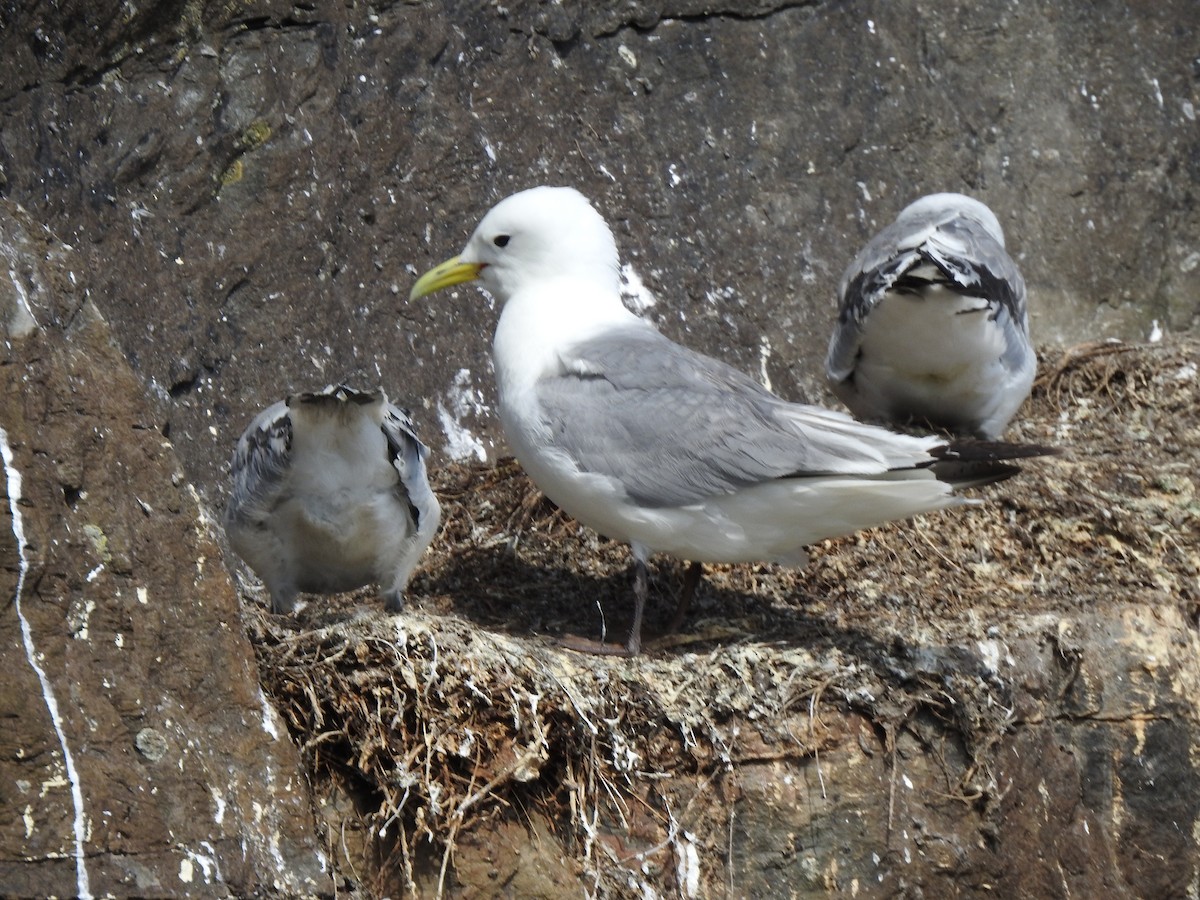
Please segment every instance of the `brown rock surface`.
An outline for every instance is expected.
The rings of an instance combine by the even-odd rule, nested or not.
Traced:
[[[417,271],[457,250],[483,211],[503,194],[541,182],[573,183],[593,197],[614,228],[631,276],[662,299],[646,311],[671,336],[764,376],[785,396],[815,398],[838,274],[864,239],[918,193],[963,189],[994,206],[1029,285],[1036,341],[1045,345],[1194,328],[1200,306],[1200,87],[1195,0],[890,4],[668,0],[485,3],[31,2],[0,7],[0,309],[6,326],[0,417],[21,483],[27,569],[8,517],[0,522],[0,574],[21,596],[0,620],[6,667],[0,761],[0,894],[77,891],[76,822],[92,893],[295,893],[324,887],[294,751],[268,734],[242,624],[317,784],[341,876],[383,892],[404,876],[430,894],[439,880],[463,895],[639,894],[778,895],[1178,896],[1196,894],[1196,449],[1195,342],[1095,348],[1071,361],[1054,351],[1032,416],[1012,436],[1069,445],[1073,451],[989,492],[990,506],[831,543],[799,574],[767,567],[716,568],[682,639],[630,663],[568,657],[533,635],[599,631],[599,600],[615,634],[627,609],[626,555],[549,511],[511,468],[444,466],[439,486],[457,508],[413,595],[420,609],[395,621],[352,599],[313,605],[296,619],[266,618],[251,596],[243,624],[196,496],[220,507],[230,447],[252,412],[290,391],[349,379],[411,403],[430,443],[459,455],[501,455],[486,349],[496,313],[470,293],[410,307],[403,299]],[[659,591],[679,573],[663,562]]]
[[[306,776],[259,687],[258,671],[214,534],[143,390],[79,282],[83,260],[12,204],[0,202],[0,269],[10,280],[0,286],[0,311],[7,327],[0,365],[0,418],[5,450],[4,500],[0,514],[0,578],[5,605],[0,620],[0,720],[0,894],[7,896],[202,896],[293,895],[331,887],[316,840]]]

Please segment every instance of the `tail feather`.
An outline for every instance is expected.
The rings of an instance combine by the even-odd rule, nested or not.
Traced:
[[[1018,444],[999,441],[966,440],[954,441],[932,449],[930,453],[935,459],[927,465],[938,479],[958,488],[975,487],[1002,481],[1019,473],[1022,469],[1010,461],[1062,453],[1060,449],[1037,444]]]

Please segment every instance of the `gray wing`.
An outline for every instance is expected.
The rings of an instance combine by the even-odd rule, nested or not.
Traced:
[[[231,459],[232,492],[226,513],[227,522],[241,520],[268,506],[283,480],[291,464],[292,425],[287,402],[279,401],[258,414],[241,436]]]
[[[734,491],[745,486],[783,477],[836,473],[876,474],[892,469],[929,464],[927,449],[938,442],[909,438],[857,422],[842,413],[784,402],[737,369],[671,342],[649,326],[615,329],[574,346],[563,357],[563,370],[538,382],[537,396],[551,440],[583,470],[619,480],[632,500],[647,506],[680,506]]]
[[[827,354],[826,369],[829,379],[840,382],[850,376],[856,366],[865,319],[888,292],[918,293],[933,285],[988,301],[988,315],[1002,326],[1007,344],[1002,358],[1011,369],[1021,368],[1029,352],[1026,292],[1022,276],[1003,245],[985,225],[951,206],[902,217],[878,233],[862,250],[844,273],[839,289],[840,303],[838,322]]]
[[[399,474],[400,482],[406,495],[416,528],[419,532],[435,527],[440,518],[440,506],[428,483],[426,464],[429,449],[418,438],[409,411],[385,402],[382,430],[387,440],[390,462]]]

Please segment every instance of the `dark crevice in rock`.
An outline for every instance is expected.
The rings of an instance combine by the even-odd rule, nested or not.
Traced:
[[[168,392],[171,398],[178,398],[193,391],[199,382],[200,376],[198,372],[175,382],[169,387]]]
[[[262,16],[245,19],[240,19],[230,23],[228,29],[234,33],[247,32],[302,32],[318,30],[326,27],[328,23],[317,21],[303,21],[287,18],[283,19]]]
[[[818,7],[825,4],[825,0],[800,0],[800,2],[787,2],[752,5],[748,8],[735,4],[693,12],[685,10],[636,10],[619,21],[608,23],[595,33],[595,37],[609,37],[626,28],[632,28],[643,32],[652,30],[660,25],[675,22],[685,24],[697,24],[707,22],[730,20],[745,22],[761,21],[791,10]]]

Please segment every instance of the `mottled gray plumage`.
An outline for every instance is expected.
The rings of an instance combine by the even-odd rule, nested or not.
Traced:
[[[408,577],[436,532],[440,519],[440,505],[428,485],[425,461],[428,450],[416,436],[409,413],[388,403],[382,391],[361,392],[340,384],[317,392],[295,395],[262,411],[242,434],[231,460],[233,487],[225,519],[230,545],[266,583],[275,613],[292,610],[297,593],[330,593],[351,590],[369,583],[380,583],[388,610],[401,610]]]
[[[959,194],[934,194],[914,202],[864,247],[843,275],[839,288],[840,310],[826,361],[826,375],[834,391],[860,419],[904,424],[914,420],[989,439],[999,435],[1029,393],[1037,362],[1030,341],[1024,279],[1006,250],[1003,232],[993,213],[980,202]]]

